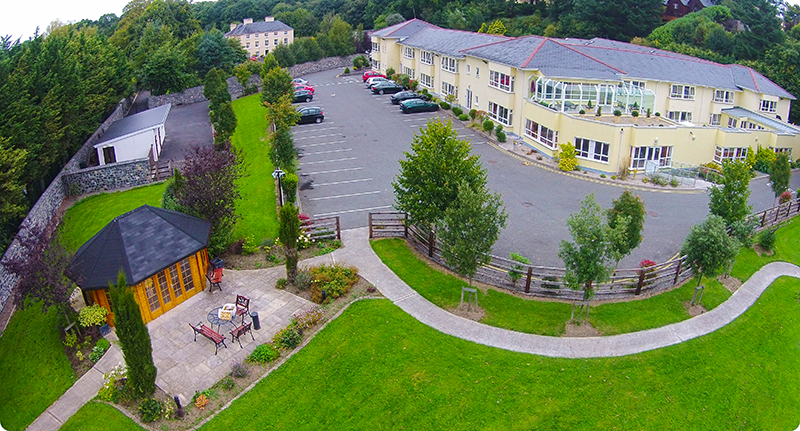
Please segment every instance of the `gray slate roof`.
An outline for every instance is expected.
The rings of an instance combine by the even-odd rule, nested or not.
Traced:
[[[232,30],[223,35],[227,37],[243,35],[247,34],[286,31],[293,30],[293,28],[279,20],[275,20],[273,21],[258,21],[246,24],[240,24]]]
[[[128,285],[134,285],[206,247],[209,239],[211,223],[182,213],[144,205],[116,218],[84,244],[80,248],[71,261],[66,274],[85,291],[108,288],[109,282],[116,283],[118,273],[121,269],[125,274]]]
[[[437,27],[432,26],[425,27],[404,39],[401,44],[405,46],[415,47],[436,53],[458,58],[463,58],[464,54],[460,51],[468,48],[500,41],[508,40],[509,38],[502,36],[456,30],[444,29]]]
[[[757,113],[741,107],[730,108],[722,109],[721,112],[727,114],[732,117],[737,118],[746,117],[767,127],[772,129],[781,134],[786,134],[795,135],[800,134],[800,129],[794,127],[775,118],[771,118],[759,113]]]
[[[375,31],[372,35],[383,38],[395,38],[402,39],[413,35],[424,28],[431,27],[437,27],[432,24],[426,22],[415,18],[404,22]]]
[[[171,108],[171,104],[167,104],[120,119],[114,122],[103,134],[94,146],[96,147],[104,143],[146,130],[161,126],[165,123]]]

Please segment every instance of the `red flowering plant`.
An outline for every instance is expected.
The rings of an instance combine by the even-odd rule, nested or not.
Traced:
[[[644,259],[646,260],[641,261],[639,265],[641,269],[640,270],[640,274],[645,274],[645,279],[651,279],[655,277],[654,273],[656,262],[648,259]]]
[[[779,197],[779,204],[783,204],[790,201],[792,197],[792,193],[789,191],[784,191]]]

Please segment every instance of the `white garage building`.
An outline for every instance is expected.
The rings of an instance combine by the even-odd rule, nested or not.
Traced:
[[[168,104],[129,116],[116,121],[110,126],[95,145],[100,165],[146,158],[152,155],[152,161],[158,161],[162,145],[166,136],[165,123],[172,105]]]

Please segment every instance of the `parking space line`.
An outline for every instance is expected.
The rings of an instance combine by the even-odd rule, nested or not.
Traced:
[[[312,162],[300,163],[301,166],[311,165],[313,164],[332,163],[344,161],[354,160],[358,158],[355,157],[350,157],[352,158],[333,159],[335,160],[318,161]]]
[[[310,198],[311,201],[326,200],[342,198],[358,196],[376,194],[382,192],[380,191],[372,191],[368,192],[365,192],[348,194],[340,195],[328,196],[324,197]]]
[[[383,206],[367,208],[349,210],[341,211],[326,213],[314,214],[314,217],[324,217],[350,213],[359,212],[364,212],[377,210],[384,209],[392,208],[391,204],[386,206]]]
[[[315,126],[315,124],[300,124],[293,126],[296,128],[309,128],[309,126]],[[332,121],[324,120],[325,124],[333,124],[336,122]]]
[[[321,146],[343,143],[347,142],[346,140],[342,140],[340,141],[334,141],[330,142],[313,144],[303,145],[299,145],[296,147],[301,148],[305,148]]]
[[[403,120],[404,122],[419,121],[426,121],[434,117],[416,117],[414,118]]]
[[[358,167],[354,168],[349,168],[333,170],[321,171],[305,173],[302,174],[302,176],[307,176],[321,174],[333,173],[344,172],[361,170],[366,169],[363,167]]]
[[[341,136],[341,133],[337,133],[339,134],[329,134],[312,136],[295,138],[294,140],[296,141],[299,140],[312,139],[326,137],[337,136]]]
[[[348,184],[362,182],[372,181],[374,179],[372,178],[363,178],[365,179],[360,179],[341,181],[325,183],[314,183],[313,185],[314,187],[335,185]]]
[[[323,154],[327,154],[343,152],[347,152],[352,150],[352,148],[347,148],[345,149],[332,150],[326,151],[322,151],[310,153],[303,153],[300,155],[304,156],[315,155]]]
[[[313,131],[317,131],[334,130],[339,128],[337,127],[332,127],[328,128],[314,129]],[[305,130],[303,131],[298,131],[293,133],[307,133],[312,131],[313,130]]]

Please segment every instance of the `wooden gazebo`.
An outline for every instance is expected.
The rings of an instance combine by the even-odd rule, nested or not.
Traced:
[[[72,259],[66,274],[81,288],[88,303],[97,303],[111,311],[108,289],[110,283],[116,283],[120,269],[125,275],[127,284],[134,287],[134,294],[146,324],[204,289],[208,260],[207,248],[211,226],[209,222],[181,213],[145,205],[116,218],[83,245]],[[110,315],[109,322],[114,324]]]

